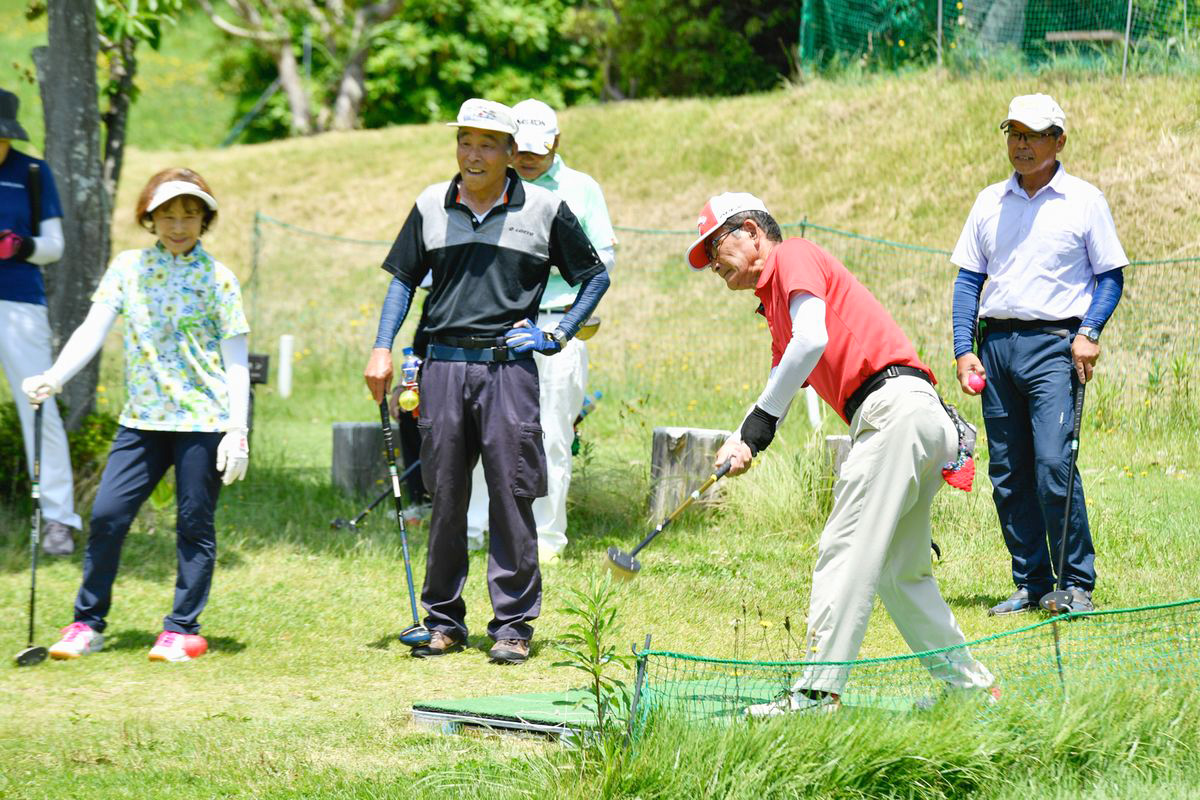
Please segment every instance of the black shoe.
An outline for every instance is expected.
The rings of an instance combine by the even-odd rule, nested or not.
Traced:
[[[1071,594],[1070,609],[1071,613],[1090,612],[1095,610],[1091,595],[1091,591],[1078,587],[1070,587],[1066,590]]]
[[[418,658],[438,657],[453,652],[462,651],[463,643],[440,631],[431,632],[431,639],[429,643],[412,648],[411,656]]]
[[[528,640],[510,639],[499,639],[489,652],[489,656],[492,662],[512,664],[522,663],[528,659],[530,645]]]
[[[1032,597],[1029,591],[1024,587],[1019,587],[1009,598],[989,609],[988,616],[1001,616],[1027,612],[1037,609],[1037,598]]]

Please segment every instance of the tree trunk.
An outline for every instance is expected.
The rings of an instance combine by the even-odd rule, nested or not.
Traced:
[[[306,135],[313,133],[313,122],[307,94],[295,57],[290,38],[277,46],[276,61],[281,84],[289,103],[292,114],[292,122],[293,134]]]
[[[656,427],[653,431],[651,461],[651,482],[650,517],[658,522],[677,508],[713,471],[712,462],[720,448],[731,434],[730,431],[676,427]],[[721,496],[722,488],[719,483],[697,501],[697,505],[711,504]]]
[[[360,48],[345,65],[339,85],[334,107],[332,126],[334,130],[352,130],[359,127],[361,105],[365,95],[365,67],[366,51]]]
[[[126,142],[127,120],[132,98],[133,84],[137,68],[135,49],[137,42],[127,36],[119,44],[120,53],[113,60],[113,71],[118,81],[118,93],[110,98],[109,109],[103,116],[105,139],[104,165],[103,172],[106,189],[110,199],[115,199],[123,162],[123,155]]]
[[[57,0],[47,4],[49,44],[34,51],[43,106],[45,129],[45,156],[55,177],[63,208],[64,255],[59,263],[44,270],[55,351],[85,318],[91,303],[90,298],[104,270],[110,251],[111,202],[106,189],[101,167],[100,126],[96,72],[98,45],[94,0]],[[63,400],[68,410],[65,417],[67,429],[75,429],[94,406],[100,361],[96,358],[65,386]]]

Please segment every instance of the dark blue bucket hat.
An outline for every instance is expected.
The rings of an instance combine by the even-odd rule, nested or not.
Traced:
[[[0,139],[12,139],[28,141],[30,137],[17,120],[17,115],[19,108],[19,99],[16,94],[0,89]]]

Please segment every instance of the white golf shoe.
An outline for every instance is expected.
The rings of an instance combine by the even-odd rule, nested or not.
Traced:
[[[840,709],[840,700],[837,695],[829,694],[823,694],[817,698],[813,698],[801,692],[791,691],[773,701],[748,706],[743,713],[747,718],[762,718],[778,716],[794,713],[832,713]]]
[[[73,660],[102,649],[104,639],[103,635],[95,631],[86,624],[81,622],[75,622],[61,630],[61,639],[49,648],[49,655],[53,658],[59,660]]]

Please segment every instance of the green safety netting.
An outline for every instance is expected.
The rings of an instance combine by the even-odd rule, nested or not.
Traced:
[[[978,702],[983,708],[999,703],[1048,701],[1063,702],[1074,692],[1083,693],[1120,682],[1145,681],[1149,686],[1163,679],[1176,685],[1195,686],[1200,678],[1200,598],[1166,604],[1066,615],[950,648],[909,655],[844,662],[760,661],[708,657],[651,649],[637,652],[637,719],[642,722],[654,713],[667,713],[695,721],[726,723],[744,718],[746,707],[780,698],[803,676],[805,686],[841,684],[841,708],[902,713],[923,710],[948,699]],[[985,665],[995,678],[996,693],[953,689],[942,678],[951,674],[952,662],[973,659]]]

